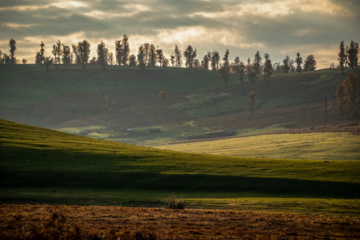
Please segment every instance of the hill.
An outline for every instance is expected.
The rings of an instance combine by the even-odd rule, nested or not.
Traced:
[[[231,74],[229,87],[222,87],[216,72],[194,69],[160,68],[147,68],[142,72],[137,68],[113,66],[108,66],[105,72],[98,65],[89,65],[84,72],[78,65],[58,66],[57,72],[53,68],[48,75],[43,66],[31,65],[0,65],[0,117],[9,120],[86,136],[148,146],[155,146],[174,141],[193,139],[216,138],[230,136],[271,133],[304,132],[337,132],[348,131],[358,134],[360,130],[359,123],[339,114],[336,109],[336,87],[346,76],[336,69],[301,73],[273,74],[268,86],[259,78],[254,86],[245,78],[245,90],[240,89],[236,74]],[[247,94],[252,90],[258,91],[257,110],[253,115],[246,111]],[[166,98],[162,101],[158,95],[160,90],[166,91]],[[324,98],[328,96],[328,112],[326,117]],[[107,107],[104,103],[104,95],[107,95]]]
[[[162,205],[166,198],[173,193],[183,197],[190,207],[222,208],[276,211],[287,211],[335,214],[358,215],[360,211],[358,203],[360,195],[359,161],[325,161],[303,160],[261,159],[182,153],[136,146],[115,142],[67,134],[56,131],[0,120],[0,152],[1,156],[0,167],[0,202],[23,203],[49,203],[117,205],[154,206]]]

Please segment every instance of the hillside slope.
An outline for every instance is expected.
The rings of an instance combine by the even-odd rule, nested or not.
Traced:
[[[228,200],[248,197],[267,198],[278,198],[277,202],[269,201],[278,205],[281,201],[291,201],[291,197],[317,205],[310,199],[319,198],[348,199],[341,202],[349,202],[353,207],[360,197],[359,161],[325,161],[260,159],[205,155],[166,151],[83,137],[1,120],[0,125],[0,202],[46,202],[88,204],[157,204],[172,193],[181,195],[197,206],[219,198],[222,206],[229,204]]]
[[[257,128],[259,133],[300,129],[307,131],[313,131],[320,127],[325,127],[325,131],[348,131],[344,126],[358,122],[349,120],[348,116],[341,116],[336,109],[336,87],[346,76],[336,69],[311,72],[282,74],[274,74],[267,85],[259,78],[255,85],[251,85],[246,78],[244,91],[238,84],[236,74],[231,74],[229,87],[222,87],[216,72],[193,69],[161,68],[148,68],[142,72],[137,68],[109,66],[105,72],[99,66],[89,65],[84,72],[78,65],[60,66],[56,72],[53,68],[48,75],[43,66],[31,65],[19,65],[15,66],[1,65],[0,70],[0,117],[9,120],[99,138],[150,146],[180,140],[203,138],[209,133],[220,133],[214,136],[224,137]],[[257,110],[253,115],[246,111],[247,94],[252,90],[258,91]],[[158,95],[160,90],[166,91],[166,98],[162,101]],[[325,117],[325,97],[328,97],[328,113]],[[360,131],[358,126],[350,130],[356,133]],[[104,95],[107,95],[107,107],[104,103]]]

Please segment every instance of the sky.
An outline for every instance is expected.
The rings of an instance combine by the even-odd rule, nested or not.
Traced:
[[[34,63],[36,54],[40,49],[41,40],[45,45],[45,56],[52,56],[52,47],[58,39],[64,44],[69,46],[85,39],[91,43],[91,57],[96,56],[96,47],[102,40],[110,51],[114,52],[116,40],[121,40],[125,33],[129,38],[131,53],[137,54],[137,50],[140,45],[146,43],[153,44],[163,50],[168,59],[174,49],[176,43],[182,52],[190,45],[197,49],[197,58],[201,60],[207,52],[217,50],[222,58],[228,48],[230,52],[229,58],[232,62],[237,56],[246,63],[248,56],[253,61],[255,53],[259,51],[263,58],[264,54],[268,53],[273,63],[280,62],[288,55],[294,60],[298,51],[304,59],[310,54],[314,55],[317,62],[318,69],[328,68],[331,63],[338,64],[337,56],[340,42],[344,41],[345,45],[353,41],[360,42],[360,0],[172,0],[80,0],[76,1],[58,0],[0,0],[0,51],[9,54],[9,40],[13,38],[17,43],[16,58],[20,59],[25,58],[30,63]]]

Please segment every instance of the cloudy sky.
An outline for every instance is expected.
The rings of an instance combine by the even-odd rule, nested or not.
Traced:
[[[45,43],[47,57],[51,55],[52,46],[58,40],[67,45],[75,44],[80,41],[86,39],[91,43],[91,56],[96,56],[96,47],[102,39],[110,51],[114,51],[115,40],[120,40],[125,33],[129,37],[131,52],[136,53],[139,46],[144,43],[151,43],[162,48],[167,56],[171,54],[176,43],[182,51],[190,44],[198,50],[198,59],[202,58],[206,52],[217,50],[222,57],[229,48],[231,61],[238,55],[244,63],[249,56],[252,60],[257,50],[262,56],[266,53],[270,54],[270,58],[273,62],[281,62],[287,54],[294,59],[298,51],[305,59],[308,54],[313,54],[318,63],[318,69],[327,67],[333,62],[337,65],[337,55],[339,44],[342,39],[347,45],[352,40],[360,43],[360,0],[354,0],[126,0],[83,0],[74,1],[60,0],[56,1],[48,0],[0,0],[0,51],[9,53],[8,41],[12,38],[16,39],[18,49],[15,56],[19,59],[26,58],[29,63],[33,63],[41,41]]]

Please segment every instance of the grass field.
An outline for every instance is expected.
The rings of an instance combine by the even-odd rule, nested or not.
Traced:
[[[158,146],[158,148],[179,151],[208,154],[214,154],[245,157],[268,158],[294,159],[333,160],[360,160],[360,136],[354,135],[348,132],[332,133],[329,132],[325,133],[314,133],[292,134],[274,134],[254,136],[244,137],[238,137],[218,140],[202,141],[188,142]]]
[[[89,138],[13,123],[1,120],[0,125],[1,145],[0,180],[0,202],[37,203],[49,203],[117,205],[136,206],[160,206],[172,192],[182,196],[190,207],[203,208],[248,209],[261,211],[310,213],[353,216],[359,217],[360,179],[359,175],[360,161],[343,161],[291,160],[246,158],[186,153],[160,150]]]

